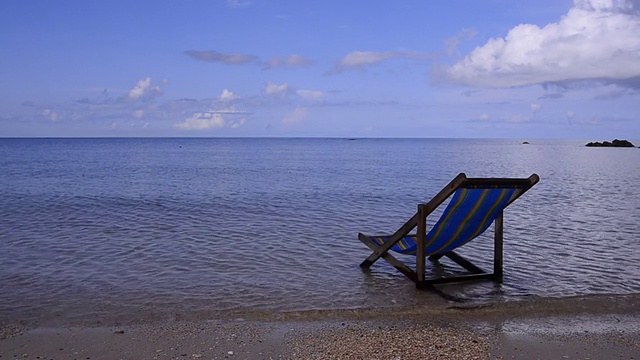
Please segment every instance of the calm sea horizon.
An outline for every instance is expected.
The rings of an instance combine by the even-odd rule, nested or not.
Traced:
[[[365,273],[357,266],[370,252],[357,238],[357,233],[392,233],[414,214],[418,203],[427,201],[461,171],[470,177],[526,177],[536,172],[542,181],[505,210],[504,241],[504,283],[481,282],[440,286],[442,292],[465,301],[516,301],[523,298],[640,293],[640,195],[635,186],[640,178],[640,148],[585,148],[586,140],[551,140],[519,139],[211,138],[0,138],[0,319],[50,322],[59,319],[98,318],[107,313],[122,319],[153,314],[164,316],[193,312],[328,310],[409,306],[438,300],[437,293],[417,291],[412,283],[382,260]],[[493,226],[483,236],[460,249],[463,254],[490,269]],[[444,270],[455,272],[458,268],[447,263]]]

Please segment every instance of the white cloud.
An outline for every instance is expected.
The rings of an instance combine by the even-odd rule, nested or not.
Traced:
[[[296,94],[308,100],[320,100],[324,97],[324,93],[322,91],[306,90],[298,90],[297,89]]]
[[[240,118],[244,113],[237,111],[235,108],[231,107],[230,108],[221,110],[212,110],[201,112],[196,112],[190,117],[181,122],[174,124],[174,128],[181,130],[185,130],[189,131],[196,130],[200,130],[217,129],[225,127],[234,129],[243,126],[246,121],[244,117]]]
[[[268,96],[275,96],[285,94],[289,92],[289,86],[287,83],[279,84],[274,83],[270,81],[269,81],[264,91],[264,93]]]
[[[224,126],[225,122],[221,114],[208,112],[200,112],[194,114],[189,118],[181,122],[174,125],[175,128],[182,130],[203,130],[215,128],[220,128]]]
[[[152,81],[151,77],[146,77],[145,79],[139,80],[136,84],[128,93],[127,98],[134,101],[139,100],[145,100],[154,98],[158,96],[162,95],[162,88],[159,86],[151,86]],[[163,83],[168,83],[164,79]]]
[[[569,119],[573,119],[575,117],[575,113],[572,111],[568,111],[567,114],[567,118]]]
[[[556,23],[549,24],[541,28],[531,24],[521,24],[511,29],[504,38],[492,38],[484,45],[473,50],[465,58],[451,66],[444,66],[439,69],[444,77],[452,82],[475,87],[511,87],[538,84],[583,81],[594,81],[616,83],[626,86],[638,85],[640,74],[640,11],[637,0],[574,0],[574,7]]]
[[[128,96],[131,99],[135,100],[141,98],[149,87],[151,83],[151,79],[152,78],[148,77],[146,78],[138,81],[138,83],[129,91]]]
[[[60,120],[61,118],[60,114],[57,112],[47,108],[47,109],[42,110],[41,115],[53,122],[56,122]]]
[[[219,100],[225,102],[227,102],[239,99],[240,97],[236,94],[231,91],[224,89],[222,93],[219,97]]]
[[[489,119],[490,117],[487,113],[483,113],[479,116],[479,120],[485,121]]]
[[[533,113],[537,113],[541,108],[541,105],[537,103],[531,103],[530,108],[531,106],[531,110]]]
[[[364,67],[377,65],[386,60],[399,58],[412,59],[426,59],[432,57],[427,54],[407,52],[382,52],[360,51],[355,51],[348,54],[343,58],[340,61],[337,66],[338,72],[350,69],[364,68]]]
[[[306,117],[308,112],[308,108],[304,107],[297,107],[294,111],[288,114],[283,118],[282,123],[288,125],[296,124],[302,122]]]

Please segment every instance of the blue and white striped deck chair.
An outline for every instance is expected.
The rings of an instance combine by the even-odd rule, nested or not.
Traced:
[[[527,178],[467,178],[464,173],[460,173],[431,200],[425,204],[419,204],[417,213],[392,235],[380,235],[368,236],[360,233],[358,238],[374,252],[359,265],[366,270],[381,257],[416,283],[418,288],[425,288],[432,284],[482,279],[502,281],[503,267],[502,243],[503,239],[503,210],[538,182],[539,176],[534,174]],[[479,236],[495,221],[494,266],[493,273],[488,273],[453,251]],[[425,257],[436,263],[444,255],[470,272],[471,274],[425,279]],[[426,227],[426,218],[449,197],[452,197],[444,212],[428,233]],[[389,249],[401,254],[416,255],[415,271],[391,255]],[[418,231],[414,234],[409,234],[416,226]]]

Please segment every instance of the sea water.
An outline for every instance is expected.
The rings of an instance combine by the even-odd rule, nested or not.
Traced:
[[[104,313],[119,318],[236,311],[285,311],[406,306],[432,301],[435,293],[417,291],[411,282],[382,260],[365,273],[357,266],[370,252],[357,238],[357,233],[392,233],[414,214],[418,203],[427,201],[461,171],[472,177],[526,177],[537,172],[542,180],[505,210],[504,218],[504,282],[500,285],[488,282],[440,286],[441,292],[466,301],[509,301],[531,296],[552,297],[597,294],[632,294],[640,291],[640,149],[584,147],[585,141],[538,140],[526,145],[516,140],[442,139],[356,139],[175,138],[169,139],[0,139],[0,319],[41,321],[71,318],[99,318]],[[489,270],[492,263],[492,226],[482,237],[461,248],[461,253]],[[444,270],[455,273],[458,267],[445,262]]]

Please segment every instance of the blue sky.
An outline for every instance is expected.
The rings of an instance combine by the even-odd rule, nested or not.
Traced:
[[[95,1],[5,0],[0,6],[0,49],[0,136],[270,136],[563,138],[606,140],[617,138],[640,139],[640,0],[432,1],[263,1],[255,0]]]

